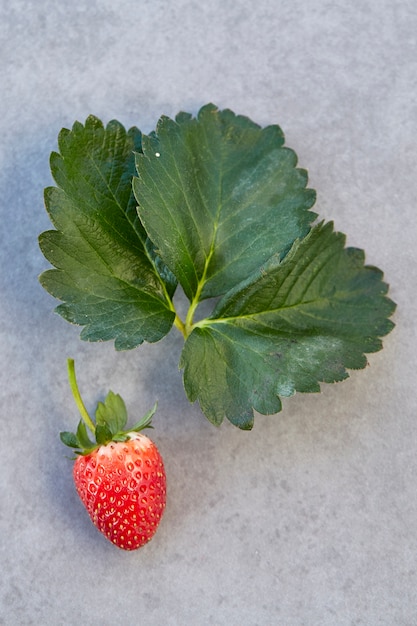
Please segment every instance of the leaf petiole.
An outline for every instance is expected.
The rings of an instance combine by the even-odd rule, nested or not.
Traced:
[[[192,331],[194,327],[194,315],[199,302],[197,298],[194,298],[193,302],[191,303],[189,308],[187,314],[184,327],[184,335],[186,339],[189,336]]]
[[[175,316],[174,323],[175,327],[180,331],[185,338],[187,337],[186,332],[186,328],[184,323],[178,315],[177,313]]]
[[[75,373],[75,364],[73,359],[68,358],[67,363],[68,375],[70,387],[76,404],[78,408],[82,418],[90,431],[95,435],[95,426],[91,418],[88,413],[81,396],[79,391]]]
[[[187,338],[195,327],[194,318],[195,313],[198,306],[199,305],[202,292],[206,279],[206,275],[209,262],[208,258],[204,270],[203,275],[198,285],[196,292],[187,312],[184,328],[184,337]],[[211,256],[209,254],[209,259]]]

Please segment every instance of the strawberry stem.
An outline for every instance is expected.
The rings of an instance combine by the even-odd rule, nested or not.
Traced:
[[[88,413],[81,396],[78,387],[75,371],[75,364],[73,359],[68,358],[67,360],[68,376],[71,390],[76,404],[83,420],[90,431],[95,435],[95,426],[91,418]]]

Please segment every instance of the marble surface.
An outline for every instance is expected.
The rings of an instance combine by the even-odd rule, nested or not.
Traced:
[[[1,227],[0,379],[2,435],[0,441],[0,625],[141,624],[145,626],[201,625],[278,626],[414,626],[417,622],[416,312],[417,308],[416,237],[417,6],[414,0],[303,0],[213,1],[170,0],[72,0],[14,0],[0,2],[0,197]],[[262,125],[279,123],[317,192],[317,212],[347,234],[347,243],[366,249],[367,262],[383,269],[397,307],[394,331],[385,339],[384,350],[369,357],[370,366],[339,385],[324,385],[321,394],[299,395],[284,401],[284,410],[278,416],[257,416],[253,431],[246,434],[227,424],[215,429],[186,398],[177,366],[182,338],[173,331],[163,342],[116,354],[112,344],[81,343],[78,329],[52,313],[56,302],[39,286],[38,275],[48,266],[38,249],[37,236],[50,225],[43,206],[43,188],[51,183],[48,160],[60,129],[93,113],[105,122],[113,118],[150,132],[161,114],[175,115],[180,109],[195,113],[207,101],[246,115]],[[66,357],[75,357],[83,395],[90,409],[110,387],[124,396],[132,417],[142,415],[158,398],[159,408],[153,435],[165,459],[169,483],[168,507],[156,537],[147,546],[131,554],[117,550],[93,528],[75,494],[66,451],[57,438],[60,430],[72,428],[78,418],[66,379]]]

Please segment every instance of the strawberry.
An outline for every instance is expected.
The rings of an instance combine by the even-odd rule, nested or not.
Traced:
[[[82,417],[76,433],[62,432],[60,436],[63,443],[74,449],[76,454],[73,470],[73,477],[77,493],[85,506],[93,523],[112,543],[124,550],[134,550],[144,545],[153,537],[161,520],[166,505],[166,477],[162,458],[155,444],[139,431],[145,428],[152,428],[151,421],[156,409],[156,405],[146,414],[142,420],[126,430],[127,414],[124,402],[120,396],[110,391],[103,403],[98,403],[95,415],[95,424],[89,415],[81,398],[76,381],[74,363],[73,359],[68,359],[68,371],[71,388]],[[94,434],[95,442],[91,441],[87,433],[87,428]]]

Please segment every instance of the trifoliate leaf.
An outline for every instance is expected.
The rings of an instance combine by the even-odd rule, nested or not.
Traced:
[[[110,122],[105,129],[98,119],[90,116],[84,126],[76,122],[71,131],[63,129],[59,137],[59,153],[51,153],[51,171],[59,187],[45,189],[45,202],[51,220],[57,230],[44,232],[40,238],[41,248],[45,256],[56,269],[46,271],[41,277],[41,283],[51,294],[64,302],[56,310],[68,321],[85,326],[81,338],[93,341],[115,339],[116,349],[133,348],[144,341],[157,341],[170,330],[175,316],[169,301],[175,289],[175,279],[157,256],[137,215],[131,183],[134,171],[134,151],[141,151],[141,133],[134,127],[127,132],[117,121]]]
[[[368,363],[365,355],[382,348],[381,338],[394,326],[389,320],[395,305],[389,300],[381,270],[365,265],[363,251],[345,247],[345,236],[334,231],[331,223],[312,227],[315,192],[307,187],[307,171],[298,168],[296,154],[284,144],[284,135],[277,124],[262,128],[247,118],[208,104],[195,116],[180,112],[174,120],[161,116],[155,131],[144,137],[135,127],[127,132],[115,120],[105,127],[94,116],[59,135],[59,151],[51,156],[51,169],[59,188],[46,189],[46,205],[55,230],[43,234],[40,239],[43,253],[55,268],[42,274],[41,282],[50,293],[63,301],[57,310],[68,320],[85,326],[80,337],[91,340],[113,339],[118,350],[161,339],[174,323],[186,339],[179,365],[184,369],[184,385],[190,401],[198,401],[207,418],[219,425],[225,417],[244,430],[252,427],[254,411],[267,414],[281,410],[281,398],[297,392],[318,392],[321,383],[343,380],[351,369],[362,368]],[[191,304],[182,321],[173,298],[178,280]],[[197,306],[207,298],[216,298],[213,312],[202,320]],[[107,414],[98,412],[99,439],[106,438]],[[112,426],[113,438],[126,437],[123,428],[115,434]]]
[[[133,182],[140,218],[161,256],[180,282],[189,299],[194,300],[224,294],[270,258],[273,253],[283,254],[297,237],[305,235],[315,214],[309,211],[315,200],[315,192],[306,188],[307,176],[305,171],[296,168],[297,158],[293,151],[283,146],[284,136],[278,125],[262,128],[245,117],[236,115],[228,110],[220,111],[213,105],[207,105],[200,110],[197,119],[185,113],[178,115],[175,121],[166,117],[160,119],[155,134],[143,138],[143,153],[136,156],[137,177]]]
[[[190,401],[198,400],[203,411],[213,423],[219,424],[225,417],[241,428],[252,428],[254,409],[266,415],[281,410],[280,396],[290,396],[296,391],[315,392],[320,390],[320,382],[336,382],[348,377],[347,369],[362,369],[367,363],[365,353],[375,352],[382,347],[380,337],[388,333],[394,325],[387,319],[392,313],[395,305],[386,297],[387,287],[382,281],[382,273],[376,268],[364,265],[364,255],[361,250],[344,247],[346,237],[333,231],[332,223],[318,225],[302,240],[295,242],[289,254],[282,260],[276,255],[221,300],[210,318],[198,323],[186,342],[181,359],[185,388]]]

